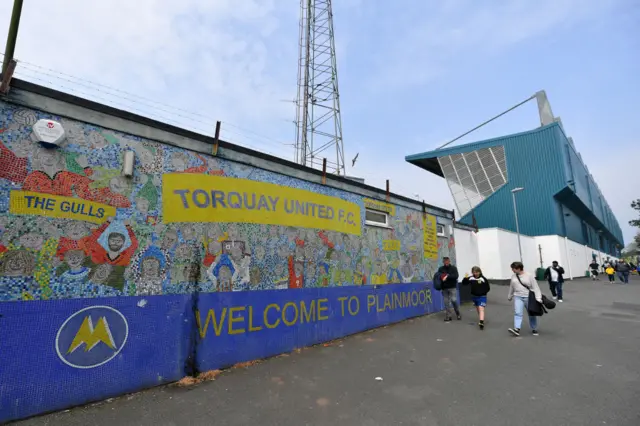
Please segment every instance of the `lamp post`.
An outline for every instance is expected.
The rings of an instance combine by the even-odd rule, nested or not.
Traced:
[[[520,234],[518,218],[517,210],[516,197],[515,198],[516,193],[521,191],[525,189],[522,187],[518,187],[511,190],[514,210],[514,214],[516,227],[516,231],[518,240],[518,246],[520,258],[520,261],[522,264],[523,260],[521,242],[521,238]]]

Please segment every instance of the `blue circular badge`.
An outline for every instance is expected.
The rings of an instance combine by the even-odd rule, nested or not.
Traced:
[[[57,354],[62,361],[71,367],[84,369],[93,368],[105,364],[115,357],[123,349],[128,337],[128,324],[126,318],[117,310],[108,306],[91,306],[78,311],[65,320],[58,331],[55,343]]]

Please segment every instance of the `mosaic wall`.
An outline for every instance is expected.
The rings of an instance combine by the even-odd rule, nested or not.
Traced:
[[[361,196],[221,159],[202,155],[94,126],[0,103],[0,301],[188,293],[195,291],[210,292],[381,284],[429,281],[440,260],[426,260],[423,255],[422,213],[397,206],[391,223],[393,230],[364,225],[364,202]],[[164,223],[162,215],[162,175],[167,173],[202,174],[246,179],[303,189],[357,203],[361,208],[361,236],[316,229],[245,223]],[[10,209],[10,199],[21,191],[31,195],[31,202],[42,202],[41,211],[49,207],[35,195],[78,198],[83,203],[68,203],[61,215],[18,214]],[[43,148],[33,137],[32,126],[41,117],[62,123],[67,136],[62,148]],[[123,153],[132,149],[136,154],[134,177],[128,178],[121,176]],[[438,256],[454,255],[454,240],[438,239]],[[392,248],[382,241],[398,241]],[[101,221],[95,219],[106,213],[112,214]]]

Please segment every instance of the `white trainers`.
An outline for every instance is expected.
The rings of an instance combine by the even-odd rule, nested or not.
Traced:
[[[553,300],[557,300],[557,296],[553,296]]]
[[[563,300],[561,299],[557,301],[560,303],[563,303]]]

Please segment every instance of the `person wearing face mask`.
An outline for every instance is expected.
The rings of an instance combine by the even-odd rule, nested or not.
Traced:
[[[462,281],[462,285],[470,285],[470,292],[472,296],[472,300],[477,311],[479,319],[478,325],[480,330],[484,330],[485,310],[487,303],[487,294],[490,290],[489,280],[483,276],[481,269],[477,266],[473,266],[472,269],[472,276],[466,276]]]

